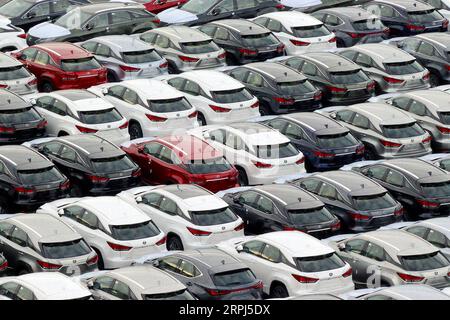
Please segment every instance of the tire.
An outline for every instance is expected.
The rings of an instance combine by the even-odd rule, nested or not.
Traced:
[[[82,197],[83,195],[83,193],[81,187],[80,188],[79,184],[73,184],[71,188],[70,193],[71,197]]]
[[[231,66],[238,65],[240,64],[236,58],[233,54],[227,52],[226,57],[226,61],[227,65]]]
[[[130,135],[130,140],[138,139],[143,137],[143,134],[142,129],[139,123],[135,122],[132,122],[129,126],[128,130]]]
[[[182,242],[180,238],[176,235],[171,235],[168,239],[166,245],[168,251],[181,250],[181,251],[184,250],[184,247]]]
[[[244,169],[240,168],[237,168],[238,172],[238,181],[241,186],[248,186],[248,184],[249,184],[247,175]]]
[[[314,166],[311,164],[310,160],[306,158],[305,161],[305,168],[306,172],[311,173],[309,172],[314,172],[315,170]]]
[[[62,131],[58,133],[58,137],[67,136],[70,134],[66,133],[68,132]]]
[[[198,122],[200,126],[206,126],[207,124],[205,117],[202,113],[198,113],[197,118],[197,122]]]
[[[43,81],[41,85],[41,91],[44,92],[52,92],[54,90],[53,86],[51,82],[46,80],[47,81]]]
[[[96,252],[96,253],[98,257],[98,263],[97,261],[98,268],[99,270],[103,270],[105,269],[104,265],[104,261],[102,256],[100,252],[95,248],[92,249]]]
[[[263,116],[270,115],[270,109],[267,105],[266,103],[260,103],[259,111],[262,117]]]
[[[178,74],[180,73],[178,69],[174,63],[172,62],[168,62],[168,73],[171,74]]]
[[[338,38],[337,37],[336,44],[337,48],[342,48],[346,47],[344,41]]]
[[[377,154],[374,151],[372,147],[370,147],[366,146],[365,148],[364,155],[364,159],[367,160],[377,160],[378,158]]]
[[[285,298],[289,296],[289,294],[286,288],[283,284],[279,283],[275,283],[277,284],[273,284],[270,290],[270,297],[273,298]]]
[[[32,273],[32,269],[27,265],[22,265],[18,267],[17,275],[23,275],[27,274]]]
[[[431,87],[436,87],[440,85],[441,81],[440,82],[440,78],[435,72],[431,72],[430,77],[430,81],[429,79]]]
[[[112,82],[117,82],[118,80],[116,75],[113,71],[109,70],[107,72],[107,82],[111,83]]]
[[[0,199],[0,214],[7,214],[9,212],[7,202],[2,199]]]

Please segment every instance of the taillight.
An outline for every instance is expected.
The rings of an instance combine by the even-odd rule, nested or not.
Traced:
[[[98,255],[96,255],[90,259],[86,261],[87,265],[93,265],[97,263],[99,258],[98,259]]]
[[[361,33],[347,32],[347,33],[350,37],[354,39],[361,38],[367,35],[365,33]]]
[[[438,125],[437,129],[443,134],[450,134],[450,128],[443,127],[439,127]]]
[[[20,186],[19,187],[15,187],[14,191],[20,194],[31,194],[35,192],[35,189],[33,188],[26,187]]]
[[[385,28],[383,31],[384,34],[389,35],[390,31],[390,28]]]
[[[161,22],[162,21],[158,18],[156,18],[151,21],[156,24],[160,24]]]
[[[107,243],[112,250],[117,251],[128,251],[132,249],[132,247],[122,245],[113,243],[111,242],[107,242]]]
[[[225,59],[226,57],[226,52],[223,53],[219,55],[218,54],[218,59]]]
[[[42,120],[37,126],[38,129],[41,129],[47,126],[48,124],[48,123],[46,120]]]
[[[252,286],[243,288],[226,290],[212,289],[208,288],[204,288],[204,289],[209,295],[214,296],[221,296],[229,294],[246,290],[255,289],[259,289],[263,288],[263,284],[260,280],[257,284]]]
[[[238,50],[242,55],[247,56],[257,55],[257,51],[255,50],[245,48],[241,48]]]
[[[290,38],[290,42],[295,46],[307,46],[311,44],[308,42],[302,41],[291,39]]]
[[[106,177],[97,176],[93,175],[88,175],[88,177],[91,181],[93,183],[101,183],[108,182],[110,179]]]
[[[165,62],[161,64],[160,63],[159,68],[163,69],[168,68],[168,62]]]
[[[309,277],[293,274],[292,275],[298,282],[303,283],[314,283],[318,281],[320,279]]]
[[[380,143],[385,147],[392,148],[398,148],[402,146],[402,144],[380,139]]]
[[[282,4],[276,4],[275,8],[279,10],[281,10],[285,9],[285,6]]]
[[[448,28],[449,22],[447,19],[445,19],[442,24],[443,29],[444,28]]]
[[[296,231],[297,229],[293,227],[289,226],[285,226],[287,225],[283,226],[283,230],[286,231]]]
[[[421,141],[423,142],[421,143],[429,143],[432,141],[432,137],[430,136],[429,136]]]
[[[198,113],[199,112],[195,111],[193,112],[187,116],[189,117],[187,118],[196,118],[198,115]]]
[[[8,266],[8,262],[6,260],[4,263],[0,265],[0,271],[6,270]]]
[[[252,162],[256,167],[261,169],[272,168],[273,166],[273,165],[265,163],[259,162],[261,161],[256,161],[252,160]]]
[[[370,216],[364,215],[358,213],[350,212],[350,216],[356,221],[366,221],[370,219]]]
[[[341,275],[345,278],[348,277],[352,275],[352,268],[350,267],[346,272]]]
[[[28,36],[24,33],[18,35],[16,36],[22,39],[26,39],[26,36]]]
[[[291,98],[275,97],[274,100],[278,102],[281,105],[293,105],[295,102],[295,100]]]
[[[8,88],[8,85],[0,84],[0,89],[4,89]]]
[[[337,222],[331,226],[331,230],[334,231],[340,230],[341,226],[341,224],[339,221]]]
[[[200,61],[198,60],[200,59],[196,58],[185,56],[180,55],[179,58],[181,60],[184,62],[193,63]]]
[[[139,169],[134,170],[131,175],[133,177],[137,177],[141,176],[142,170],[141,172],[141,168],[137,168]]]
[[[327,41],[330,43],[335,43],[337,41],[336,37],[334,37],[330,39]]]
[[[122,65],[120,65],[119,68],[125,72],[138,72],[142,69],[133,67]]]
[[[441,205],[438,203],[432,202],[427,200],[417,199],[416,198],[416,202],[422,207],[428,209],[435,209],[439,207]]]
[[[61,190],[66,190],[70,188],[70,181],[68,180],[66,181],[62,183],[61,182],[60,189]]]
[[[188,230],[192,235],[197,236],[207,236],[211,235],[212,232],[205,231],[192,228],[188,227],[187,228]]]
[[[209,106],[214,112],[221,113],[226,113],[231,111],[231,109],[218,106],[213,105],[209,105]]]
[[[78,125],[75,125],[78,130],[82,133],[95,133],[99,130],[95,129],[89,128]]]
[[[150,121],[155,122],[163,122],[167,121],[167,118],[163,117],[161,117],[149,114],[146,114],[146,116]]]
[[[314,155],[319,158],[331,158],[335,157],[335,154],[331,153],[324,152],[318,151],[314,151]]]
[[[347,89],[345,88],[336,87],[332,86],[327,86],[326,88],[332,93],[343,93],[347,92]]]
[[[399,84],[404,82],[404,80],[394,78],[385,76],[383,77],[384,81],[385,81],[390,84]]]
[[[314,95],[314,97],[313,97],[315,101],[320,101],[322,99],[323,95],[321,91],[317,91]]]
[[[260,107],[259,101],[257,101],[251,105],[250,108],[259,108],[259,105]]]
[[[156,243],[157,246],[160,246],[165,244],[167,240],[167,237],[165,236],[157,242]]]
[[[119,125],[119,129],[127,129],[129,124],[129,123],[127,120],[125,123],[120,126]]]
[[[428,72],[421,78],[425,81],[428,81],[430,78],[430,72]]]
[[[356,154],[359,155],[360,155],[364,154],[365,148],[364,146],[359,146],[356,150]]]
[[[31,80],[26,84],[30,86],[37,85],[37,79],[35,78]]]
[[[402,207],[398,209],[397,208],[394,212],[394,215],[398,217],[398,216],[402,216],[404,213],[404,208]]]
[[[304,164],[305,160],[306,159],[302,156],[300,159],[295,162],[297,165],[301,165]]]
[[[243,221],[242,223],[238,225],[238,226],[234,228],[235,231],[239,231],[244,229],[245,225],[245,224]]]
[[[367,85],[367,90],[370,91],[374,90],[375,88],[375,83],[373,80],[371,83],[370,81]]]
[[[402,273],[397,273],[398,275],[403,281],[411,283],[412,282],[420,282],[424,280],[424,277],[416,276],[411,275]]]
[[[406,27],[408,30],[413,31],[421,31],[425,30],[425,27],[423,26],[411,24],[407,24]]]
[[[61,265],[56,264],[45,262],[46,261],[37,260],[37,262],[41,268],[49,270],[56,270],[61,268],[63,266]]]
[[[16,130],[12,127],[0,126],[0,133],[14,133],[15,131]]]

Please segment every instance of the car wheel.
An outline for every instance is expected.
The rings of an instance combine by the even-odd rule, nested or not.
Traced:
[[[20,265],[17,274],[18,276],[27,274],[32,273],[32,271],[30,267],[25,265]]]
[[[117,78],[116,74],[112,71],[108,69],[107,74],[107,82],[116,82],[118,81]]]
[[[103,258],[101,254],[98,250],[94,248],[93,250],[95,251],[98,257],[98,260],[97,265],[99,270],[103,270],[105,269],[104,265],[104,261]]]
[[[430,77],[430,81],[429,79],[431,87],[436,87],[440,85],[440,79],[438,75],[434,72],[431,72]]]
[[[265,104],[267,103],[261,103],[260,102],[259,111],[261,115],[261,116],[265,116],[270,114],[270,112],[269,107]]]
[[[80,186],[77,184],[73,184],[71,189],[70,194],[73,197],[79,197],[83,196],[83,193]]]
[[[305,168],[306,172],[311,173],[309,172],[314,172],[315,170],[315,169],[310,160],[306,158],[305,161]]]
[[[239,63],[235,56],[232,54],[227,52],[226,57],[226,61],[227,65],[231,66],[238,65],[239,65]]]
[[[48,81],[44,81],[41,86],[41,90],[44,92],[52,92],[54,89],[52,83]]]
[[[364,155],[364,159],[367,160],[374,160],[378,159],[378,157],[376,153],[374,152],[373,148],[369,147],[366,146],[365,148]]]
[[[241,186],[247,186],[249,184],[247,175],[244,169],[240,168],[238,168],[238,181]]]
[[[138,139],[143,137],[143,134],[142,129],[139,123],[134,122],[129,125],[129,129],[128,129],[130,137],[130,140]]]
[[[175,63],[169,62],[168,65],[168,73],[171,74],[179,74],[179,70],[178,69],[174,64]]]
[[[205,117],[202,113],[198,113],[197,117],[197,121],[200,127],[201,126],[206,126],[207,124]]]
[[[270,291],[270,297],[273,298],[285,298],[289,296],[289,294],[286,288],[283,284],[279,283],[272,285],[272,287]]]
[[[174,235],[173,235],[169,237],[166,244],[167,250],[172,251],[180,250],[181,251],[185,249],[181,240],[178,236]]]
[[[7,214],[8,212],[8,208],[7,204],[4,200],[0,200],[0,214]]]

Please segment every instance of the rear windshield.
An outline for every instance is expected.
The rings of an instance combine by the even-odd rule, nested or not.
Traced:
[[[92,159],[93,168],[96,173],[112,173],[124,171],[131,170],[135,169],[135,164],[131,161],[129,157],[125,155],[121,155],[121,156],[109,158]]]
[[[214,274],[212,277],[214,284],[221,287],[226,286],[239,286],[253,283],[256,279],[253,273],[248,269],[237,269],[239,270],[234,270],[221,273]]]
[[[332,83],[338,84],[342,84],[359,83],[369,81],[369,79],[367,75],[361,70],[360,69],[356,69],[356,70],[343,71],[339,72],[331,72],[330,75],[330,79]]]
[[[25,78],[29,77],[32,75],[22,66],[16,66],[14,67],[4,68],[0,68],[0,80],[9,80]]]
[[[438,251],[433,253],[421,255],[407,256],[399,256],[402,265],[405,270],[410,271],[420,271],[437,269],[447,267],[449,266],[449,261]]]
[[[378,19],[367,19],[363,20],[353,21],[353,28],[357,31],[367,31],[369,32],[384,29],[385,27],[382,22]]]
[[[179,98],[159,100],[148,100],[149,109],[154,112],[157,113],[166,113],[184,111],[191,109],[192,107],[187,100],[183,97],[179,97]]]
[[[288,214],[290,218],[292,223],[296,225],[308,225],[332,221],[334,218],[325,207],[321,207],[317,208],[298,210],[288,210]]]
[[[449,125],[450,123],[450,112],[438,112],[440,119],[443,124],[445,124]],[[450,56],[449,57],[450,59]]]
[[[82,111],[78,112],[81,122],[85,123],[86,124],[101,124],[105,123],[116,122],[122,120],[123,118],[115,108],[111,108],[103,110],[87,111]]]
[[[71,241],[58,243],[41,243],[42,254],[45,258],[52,259],[59,259],[75,257],[87,255],[91,252],[91,249],[87,243],[82,239],[81,239]]]
[[[444,182],[434,183],[430,183],[422,184],[420,185],[422,189],[425,196],[430,197],[437,197],[435,198],[442,197],[446,197],[450,196],[450,181],[446,181]]]
[[[355,208],[360,211],[366,211],[382,209],[391,208],[396,206],[396,201],[387,193],[382,194],[364,196],[353,197],[353,200]]]
[[[396,125],[384,125],[380,127],[382,127],[383,135],[388,138],[397,139],[413,137],[418,136],[425,134],[424,130],[416,123],[414,122],[412,123]]]
[[[403,75],[421,72],[425,70],[424,69],[416,60],[411,60],[411,61],[392,63],[384,63],[384,65],[388,74],[395,75]]]
[[[42,119],[41,117],[35,109],[31,107],[26,108],[11,110],[0,110],[0,121],[1,123],[10,124],[18,124],[36,121]]]
[[[183,54],[184,53],[191,54],[200,54],[218,51],[219,47],[211,40],[204,40],[206,41],[192,42],[185,42],[180,44],[182,49]]]
[[[193,296],[186,290],[188,289],[183,289],[178,291],[165,293],[151,294],[146,294],[142,295],[144,301],[145,300],[195,300]]]
[[[320,147],[330,149],[336,148],[340,148],[354,146],[358,144],[358,142],[354,136],[351,133],[347,132],[343,132],[345,133],[330,135],[321,135],[317,136],[317,140]]]
[[[149,50],[138,51],[128,52],[122,52],[122,57],[124,62],[130,64],[136,64],[152,62],[158,61],[162,59],[160,55],[154,50],[153,49],[149,49]]]
[[[279,92],[284,95],[289,96],[296,96],[305,94],[310,93],[316,91],[316,88],[307,80],[300,80],[302,81],[282,82],[277,83],[278,88],[280,89]]]
[[[293,26],[292,31],[294,35],[295,36],[299,38],[309,38],[325,36],[330,34],[330,31],[322,24],[319,25],[305,26],[298,27],[294,27]]]
[[[217,157],[219,158],[207,159],[197,160],[193,160],[189,163],[185,165],[190,173],[195,174],[199,174],[216,173],[228,171],[232,168],[229,162],[223,157]]]
[[[239,218],[233,213],[233,211],[227,207],[221,209],[201,211],[190,211],[190,216],[191,214],[192,221],[195,225],[202,226],[209,226],[230,223],[235,221]]]
[[[77,72],[78,71],[85,71],[89,70],[98,69],[102,67],[94,57],[87,57],[89,58],[77,59],[69,59],[61,60],[61,66],[62,70],[67,71]]]
[[[269,46],[278,44],[279,42],[277,38],[271,33],[262,33],[264,34],[247,35],[243,35],[241,36],[245,45],[251,47]]]
[[[434,9],[429,9],[431,10],[416,11],[412,12],[408,12],[409,19],[413,22],[424,23],[431,22],[444,19],[442,15],[436,10]]]
[[[335,253],[333,252],[328,254],[318,256],[295,258],[295,261],[299,270],[303,272],[318,272],[337,269],[345,266],[345,262]]]
[[[263,159],[275,159],[291,157],[295,156],[299,154],[298,150],[290,143],[283,143],[285,144],[273,145],[263,145],[255,146],[256,152],[257,157]]]
[[[22,170],[18,171],[18,175],[21,182],[25,185],[36,185],[54,182],[65,180],[63,176],[54,166],[46,168],[31,170]]]
[[[214,101],[218,103],[235,103],[247,101],[253,99],[253,95],[245,88],[240,88],[238,89],[222,91],[217,91],[211,92]]]
[[[130,240],[134,240],[148,238],[156,236],[161,232],[152,221],[147,221],[142,223],[127,225],[111,225],[110,227],[112,236],[114,239],[123,241]]]

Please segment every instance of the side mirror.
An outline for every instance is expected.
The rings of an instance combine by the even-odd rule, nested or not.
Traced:
[[[146,153],[144,152],[145,146],[139,146],[137,149],[138,153],[142,153],[140,154]]]
[[[89,280],[86,285],[88,289],[93,289],[94,288],[94,284],[93,280]]]
[[[340,243],[338,246],[339,250],[341,251],[345,251],[346,247],[346,244],[344,243]]]
[[[36,12],[34,11],[29,11],[26,15],[26,16],[28,19],[32,19],[32,18],[36,17]]]
[[[333,112],[334,113],[330,113],[329,117],[330,115],[330,118],[335,119],[337,119],[337,114]]]
[[[32,98],[29,100],[30,102],[33,106],[37,105],[37,102],[35,98]]]
[[[102,88],[101,90],[102,94],[106,95],[106,94],[110,93],[109,92],[108,88]]]
[[[59,211],[57,212],[60,217],[64,215],[64,209],[59,209],[61,210],[57,210]]]
[[[91,30],[95,27],[94,26],[92,23],[89,23],[85,25],[85,29],[90,31]]]
[[[219,8],[216,8],[212,10],[211,14],[214,16],[220,15],[219,14],[223,11]]]
[[[209,132],[204,132],[203,134],[203,138],[209,140],[213,140],[213,141],[216,139],[212,139],[212,138]]]
[[[154,260],[151,262],[152,266],[157,267],[159,267],[160,263],[159,264],[159,260]]]
[[[135,198],[135,201],[138,203],[142,203],[143,201],[143,200],[142,196],[139,196]]]
[[[238,253],[243,252],[245,251],[243,245],[241,244],[237,246],[236,249],[236,250]]]

